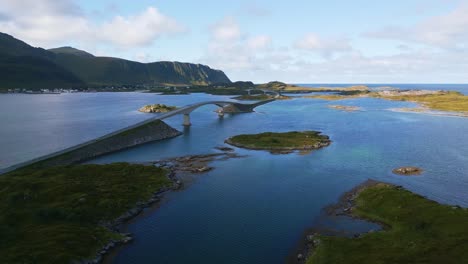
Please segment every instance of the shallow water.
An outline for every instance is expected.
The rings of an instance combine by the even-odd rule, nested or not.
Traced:
[[[135,234],[135,241],[118,253],[113,263],[282,263],[295,247],[303,232],[314,223],[320,223],[321,211],[326,205],[336,202],[342,193],[369,178],[395,183],[440,202],[468,206],[468,119],[388,111],[389,108],[413,106],[409,103],[364,98],[333,102],[311,99],[299,99],[278,101],[259,107],[255,113],[232,115],[220,120],[214,112],[215,106],[204,106],[191,114],[193,126],[179,137],[138,147],[95,159],[92,163],[105,163],[119,161],[150,161],[169,157],[217,152],[213,148],[222,144],[227,137],[243,133],[255,133],[267,131],[319,130],[330,136],[333,142],[330,146],[307,155],[272,155],[267,152],[237,149],[238,153],[248,157],[213,163],[216,169],[200,176],[185,190],[170,194],[158,210],[129,225],[128,230]],[[147,115],[134,111],[143,104],[156,103],[183,105],[196,101],[211,100],[213,96],[199,94],[194,96],[160,96],[152,94],[89,94],[65,95],[63,99],[37,99],[55,102],[41,104],[45,108],[59,101],[65,101],[61,119],[48,116],[57,112],[50,109],[45,113],[20,114],[20,118],[35,123],[33,116],[42,115],[56,125],[28,124],[24,127],[13,120],[15,130],[2,130],[2,141],[7,135],[19,142],[25,138],[34,144],[35,153],[48,152],[144,119]],[[395,176],[390,172],[393,168],[406,165],[421,166],[426,172],[420,177]],[[327,108],[329,104],[355,105],[363,107],[363,111],[345,112]],[[10,145],[11,149],[26,157],[30,148],[22,141],[22,145]],[[180,115],[166,121],[171,125],[183,131]],[[31,140],[29,128],[47,132]],[[62,143],[54,141],[55,135],[64,133]],[[359,223],[354,229],[364,228]],[[66,105],[75,105],[73,111]],[[20,133],[28,130],[26,137]],[[2,157],[9,156],[2,150]]]

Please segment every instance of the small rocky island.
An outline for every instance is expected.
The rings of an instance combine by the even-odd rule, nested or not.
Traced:
[[[320,149],[331,144],[331,141],[328,136],[324,135],[317,131],[304,131],[300,132],[294,131],[292,132],[276,133],[268,132],[257,134],[252,134],[238,135],[227,139],[225,143],[238,147],[255,150],[266,150],[276,154],[287,154],[299,150],[299,151]]]
[[[424,171],[420,168],[416,167],[399,167],[401,168],[397,168],[392,171],[394,174],[403,175],[419,175]]]
[[[162,104],[154,104],[152,105],[146,105],[139,109],[140,112],[149,113],[164,113],[172,111],[178,108],[174,106],[169,106]]]
[[[358,111],[362,109],[361,108],[356,106],[352,106],[338,105],[328,105],[329,108],[334,109],[340,110],[348,112]]]

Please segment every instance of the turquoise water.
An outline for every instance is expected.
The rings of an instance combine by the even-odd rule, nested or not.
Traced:
[[[220,120],[214,112],[215,106],[204,106],[191,114],[193,126],[179,137],[138,147],[96,159],[92,163],[103,163],[119,161],[150,161],[168,157],[217,152],[213,148],[222,144],[227,137],[242,133],[256,133],[266,131],[319,130],[330,136],[333,142],[331,146],[307,155],[272,155],[267,152],[237,149],[238,153],[248,157],[215,162],[215,170],[196,177],[193,183],[185,190],[169,194],[159,209],[128,225],[128,231],[134,233],[136,241],[122,249],[111,262],[120,263],[282,263],[296,246],[304,230],[321,221],[322,210],[326,205],[336,202],[342,193],[369,178],[395,183],[442,203],[468,206],[468,119],[420,114],[390,112],[389,108],[413,106],[406,102],[394,102],[369,98],[332,102],[310,99],[278,101],[259,107],[255,113],[232,115]],[[1,129],[2,147],[5,143],[4,134],[18,142],[28,138],[30,143],[10,144],[8,150],[1,148],[1,158],[8,157],[8,152],[20,153],[22,158],[32,156],[28,150],[34,147],[36,153],[67,146],[143,119],[147,116],[134,110],[146,103],[162,103],[180,105],[217,98],[202,94],[191,96],[161,96],[150,94],[127,93],[123,94],[83,94],[43,97],[0,97],[2,103],[16,100],[15,105],[31,104],[42,109],[24,114],[17,113],[19,118],[0,116],[6,125]],[[419,177],[404,177],[392,175],[391,169],[407,165],[424,167],[425,173]],[[355,105],[363,107],[363,111],[349,113],[327,108],[329,104]],[[182,131],[182,117],[176,116],[166,122]],[[54,136],[66,132],[58,143]],[[353,229],[364,228],[354,223]],[[39,117],[48,121],[44,125]],[[34,138],[27,137],[36,131]],[[57,105],[64,105],[59,112]]]

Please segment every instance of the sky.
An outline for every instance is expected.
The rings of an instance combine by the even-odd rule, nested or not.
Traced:
[[[258,83],[276,80],[292,83],[468,83],[468,0],[396,0],[388,1],[350,0],[296,0],[282,1],[250,0],[229,1],[199,0],[195,1],[169,0],[160,1],[140,0],[0,0],[0,31],[14,36],[33,46],[48,48],[70,46],[87,51],[97,56],[110,56],[145,62],[166,60],[199,63],[224,71],[233,81],[248,80]]]

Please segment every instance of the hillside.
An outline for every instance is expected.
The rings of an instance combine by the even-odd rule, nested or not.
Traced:
[[[12,88],[25,88],[35,90],[43,88],[69,88],[74,87],[79,88],[117,85],[207,85],[215,83],[231,83],[229,79],[222,71],[212,69],[208,66],[197,64],[174,62],[164,62],[144,63],[109,57],[97,57],[87,52],[70,47],[62,47],[48,50],[32,47],[24,42],[4,33],[0,33],[0,91]]]
[[[80,56],[90,57],[94,57],[95,56],[85,51],[73,48],[74,47],[70,47],[66,46],[68,47],[60,47],[47,50],[56,54],[68,54]]]
[[[81,80],[69,71],[53,62],[54,54],[40,48],[35,48],[6,34],[0,33],[0,90],[12,88],[33,88],[37,89],[44,88],[58,88],[84,85]]]

